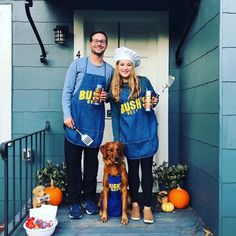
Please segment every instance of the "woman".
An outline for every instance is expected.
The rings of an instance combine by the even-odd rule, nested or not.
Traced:
[[[151,96],[152,107],[154,107],[159,101],[157,96],[149,80],[145,77],[137,76],[135,72],[135,67],[139,66],[140,62],[140,58],[136,52],[124,47],[116,48],[114,58],[116,63],[114,75],[112,79],[110,93],[111,99],[112,124],[114,139],[116,141],[121,141],[124,145],[124,152],[128,162],[128,168],[129,186],[132,204],[131,219],[136,220],[140,220],[140,209],[138,201],[138,193],[140,180],[139,173],[139,165],[141,165],[141,171],[142,175],[141,179],[141,183],[143,194],[143,219],[144,223],[153,223],[154,219],[151,208],[153,179],[152,172],[153,156],[156,152],[158,147],[157,126],[158,124],[153,109],[146,111],[145,106],[145,95],[147,90],[151,91],[152,97]]]

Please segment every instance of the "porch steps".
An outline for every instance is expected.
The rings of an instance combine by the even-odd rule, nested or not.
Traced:
[[[59,207],[57,216],[59,223],[53,236],[90,236],[104,236],[112,235],[123,236],[128,234],[130,236],[143,236],[147,234],[150,236],[193,236],[191,235],[200,236],[204,236],[203,223],[201,219],[191,208],[179,210],[177,210],[171,213],[167,213],[163,212],[158,209],[154,209],[155,223],[153,224],[144,224],[142,220],[138,221],[134,221],[130,220],[128,225],[122,225],[120,222],[120,218],[118,217],[109,218],[108,222],[104,223],[100,221],[99,215],[90,215],[84,214],[82,219],[78,220],[72,220],[68,218],[68,205],[63,205]],[[24,230],[22,226],[12,235],[15,236],[26,236],[26,232]]]

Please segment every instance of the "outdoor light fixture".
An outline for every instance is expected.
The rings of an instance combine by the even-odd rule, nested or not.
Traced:
[[[61,44],[65,44],[68,32],[68,27],[63,25],[57,25],[55,29],[54,27],[55,37],[55,43]]]

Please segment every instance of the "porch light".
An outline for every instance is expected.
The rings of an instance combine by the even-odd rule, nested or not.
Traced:
[[[65,44],[66,42],[66,40],[68,32],[68,27],[63,25],[57,25],[55,29],[54,27],[55,37],[55,43],[61,44]]]

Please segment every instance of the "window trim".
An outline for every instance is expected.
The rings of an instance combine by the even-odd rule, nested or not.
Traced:
[[[2,4],[0,7],[0,26],[1,30],[0,33],[0,55],[5,55],[0,57],[0,69],[1,67],[0,74],[0,104],[1,111],[0,124],[0,143],[12,139],[12,4]]]

